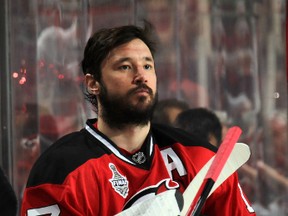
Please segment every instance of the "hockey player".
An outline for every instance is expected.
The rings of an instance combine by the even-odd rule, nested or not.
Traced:
[[[170,189],[177,189],[182,193],[200,169],[216,153],[216,147],[200,140],[179,129],[174,129],[167,126],[155,125],[150,122],[154,107],[157,102],[157,79],[154,60],[155,44],[151,36],[151,26],[146,24],[144,28],[131,25],[99,30],[89,40],[85,49],[82,64],[87,90],[87,98],[95,107],[98,118],[87,120],[86,126],[82,130],[67,135],[57,141],[45,152],[41,156],[32,168],[24,194],[21,213],[22,216],[42,215],[65,216],[96,215],[107,216],[114,215],[148,198]],[[202,210],[203,215],[223,216],[256,215],[238,185],[238,178],[236,172],[224,182],[207,200]]]

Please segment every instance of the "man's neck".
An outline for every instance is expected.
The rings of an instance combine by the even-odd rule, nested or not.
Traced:
[[[150,128],[150,122],[146,125],[134,126],[136,125],[127,125],[127,126],[120,129],[112,128],[108,125],[100,118],[99,118],[97,123],[97,127],[99,131],[106,135],[110,139],[119,147],[129,152],[133,152],[138,150],[139,149],[140,149],[146,138],[149,132]]]

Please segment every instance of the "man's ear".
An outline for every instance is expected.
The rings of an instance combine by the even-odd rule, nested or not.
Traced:
[[[89,93],[93,94],[98,95],[100,90],[100,83],[94,79],[93,75],[89,74],[86,74],[85,77],[85,83],[87,87]]]

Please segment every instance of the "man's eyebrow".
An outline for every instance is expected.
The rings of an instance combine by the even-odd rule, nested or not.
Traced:
[[[124,61],[129,61],[132,59],[129,57],[123,57],[118,59],[114,62],[118,64],[119,63],[126,62]]]
[[[117,64],[127,61],[132,61],[132,58],[128,57],[123,57],[118,59],[114,62]],[[153,58],[151,57],[143,57],[142,59],[146,61],[153,62],[154,62]]]
[[[154,62],[154,59],[151,57],[144,57],[145,60],[148,61]]]

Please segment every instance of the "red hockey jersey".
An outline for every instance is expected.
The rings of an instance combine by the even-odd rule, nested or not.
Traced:
[[[43,153],[32,168],[23,197],[21,212],[21,216],[49,215],[74,216],[93,216],[97,215],[106,216],[114,215],[138,202],[167,190],[176,188],[183,192],[196,174],[202,167],[216,152],[215,147],[181,130],[159,125],[152,125],[144,144],[140,150],[131,155],[120,149],[107,137],[94,127],[96,120],[88,120],[85,128],[80,131],[67,135],[59,140]],[[224,182],[207,200],[201,212],[205,215],[222,216],[255,215],[244,194],[238,186],[238,178],[236,172]]]

